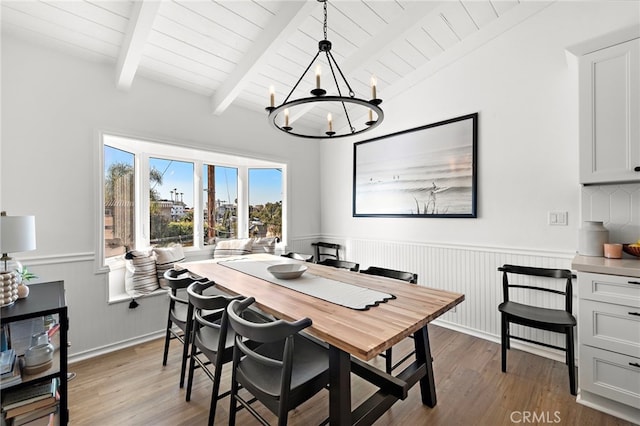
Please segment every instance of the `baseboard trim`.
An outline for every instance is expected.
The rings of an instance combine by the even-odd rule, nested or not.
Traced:
[[[90,350],[73,354],[69,356],[68,360],[69,364],[82,361],[147,342],[164,336],[164,329],[159,331]],[[431,323],[435,325],[495,343],[500,345],[500,336],[493,335],[479,330],[466,327],[444,320],[436,319]],[[512,341],[511,346],[513,349],[517,349],[540,356],[564,363],[564,354],[563,352],[536,346],[525,342]]]
[[[565,361],[565,352],[520,341],[512,340],[511,343],[511,348],[521,350],[525,352],[540,356],[564,363]],[[435,319],[432,324],[465,334],[480,338],[481,339],[493,342],[499,345],[501,344],[501,340],[500,336],[484,332],[480,330],[465,327],[455,323],[440,319]]]
[[[640,409],[617,402],[583,390],[579,390],[578,395],[576,400],[579,404],[587,406],[596,410],[601,411],[629,422],[636,424],[640,424]]]
[[[71,364],[104,355],[153,340],[164,337],[165,330],[161,330],[134,338],[129,339],[112,344],[73,354],[68,356],[68,363]]]

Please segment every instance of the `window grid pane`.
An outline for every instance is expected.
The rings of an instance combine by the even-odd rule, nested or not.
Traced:
[[[237,198],[238,188],[238,169],[234,168],[204,164],[203,169],[204,201],[205,206],[204,213],[205,225],[204,240],[204,244],[213,244],[216,238],[221,239],[237,238],[237,210],[238,202]]]
[[[150,233],[150,245],[155,246],[167,246],[173,243],[178,243],[185,247],[194,246],[193,217],[193,206],[194,167],[193,163],[161,158],[149,158]]]
[[[121,255],[135,246],[135,215],[134,154],[108,146],[104,144],[104,168],[105,172],[104,183],[104,230],[105,258]]]
[[[249,175],[248,193],[249,197],[249,235],[252,237],[277,237],[282,238],[282,170],[278,168],[249,168]]]

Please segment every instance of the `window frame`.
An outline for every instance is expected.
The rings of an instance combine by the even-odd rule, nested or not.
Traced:
[[[97,131],[97,139],[96,168],[99,172],[95,190],[96,216],[97,231],[95,272],[109,274],[112,270],[124,268],[123,256],[105,257],[104,187],[105,179],[104,149],[105,145],[124,150],[134,155],[134,174],[136,207],[135,216],[135,247],[138,249],[150,247],[150,227],[149,218],[150,206],[149,157],[189,162],[194,164],[194,198],[193,202],[194,216],[194,247],[184,247],[186,258],[207,256],[212,246],[204,245],[203,240],[204,219],[203,168],[204,164],[236,168],[238,172],[238,212],[247,212],[242,215],[238,214],[238,238],[248,238],[249,210],[248,198],[249,188],[248,169],[253,168],[278,168],[282,170],[282,241],[286,242],[287,230],[286,210],[287,188],[287,171],[288,163],[280,160],[252,157],[244,153],[234,153],[213,147],[209,150],[172,141],[164,141],[110,131]],[[118,294],[112,294],[113,285],[109,283],[108,302],[131,299]],[[122,282],[122,293],[126,294]]]

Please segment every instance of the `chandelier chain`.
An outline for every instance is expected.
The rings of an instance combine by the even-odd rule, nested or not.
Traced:
[[[323,7],[324,17],[324,23],[323,28],[324,40],[327,40],[327,1],[324,1]]]

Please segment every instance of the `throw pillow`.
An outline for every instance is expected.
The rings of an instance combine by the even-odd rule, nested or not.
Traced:
[[[239,255],[244,255],[252,253],[252,247],[253,239],[231,239],[229,240],[225,240],[219,241],[216,245],[214,249],[213,256],[215,258],[222,258]]]
[[[185,259],[183,248],[180,244],[172,244],[167,247],[157,247],[152,250],[155,255],[155,259],[157,276],[160,287],[164,289],[169,288],[163,274],[173,267],[175,263],[184,261]]]
[[[137,250],[126,252],[125,257],[126,261],[125,286],[127,293],[134,297],[143,294],[148,294],[158,289],[159,287],[156,271],[155,257],[152,250],[147,251]]]
[[[261,238],[259,237],[253,239],[252,246],[252,253],[267,253],[274,254],[277,241],[278,241],[277,237],[265,237]]]

